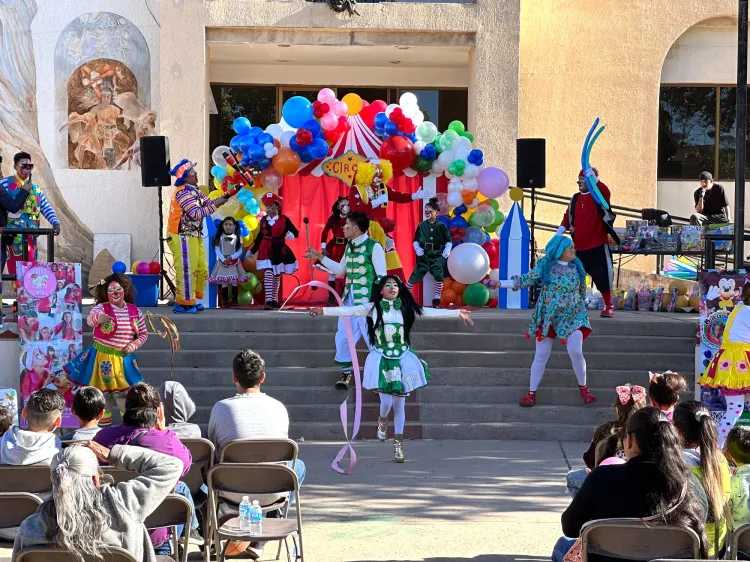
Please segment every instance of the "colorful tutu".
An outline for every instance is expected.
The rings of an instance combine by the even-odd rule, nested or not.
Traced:
[[[750,344],[739,342],[730,342],[724,341],[703,374],[697,382],[701,386],[714,389],[719,389],[730,394],[734,392],[744,394],[750,390]]]
[[[368,355],[364,366],[363,385],[365,389],[381,393],[405,396],[416,389],[427,385],[430,375],[429,366],[408,348],[399,358],[391,358],[387,357],[377,350],[371,351]]]
[[[98,388],[104,393],[117,394],[127,392],[130,387],[139,382],[143,382],[143,378],[137,366],[134,352],[126,355],[119,350],[96,342],[64,366],[64,370],[67,374],[70,381],[77,386],[92,386]]]

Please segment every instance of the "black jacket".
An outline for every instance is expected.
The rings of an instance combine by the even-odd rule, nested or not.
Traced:
[[[656,499],[664,488],[664,479],[655,464],[641,456],[637,456],[622,465],[601,466],[595,469],[586,477],[580,490],[562,515],[561,521],[564,535],[568,537],[579,537],[582,525],[591,520],[614,518],[639,518],[656,515],[658,504]],[[707,518],[708,504],[704,489],[698,480],[691,473],[691,481],[702,510],[699,516],[704,522]]]
[[[22,209],[30,192],[24,189],[19,189],[15,194],[11,194],[8,190],[3,187],[0,187],[0,228],[7,226],[8,218],[8,213],[17,213]]]

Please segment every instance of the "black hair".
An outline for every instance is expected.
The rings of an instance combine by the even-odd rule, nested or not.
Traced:
[[[723,475],[725,462],[718,448],[718,433],[716,425],[711,416],[708,408],[698,401],[690,400],[678,404],[674,410],[673,423],[681,437],[686,448],[698,448],[700,452],[700,459],[701,479],[714,519],[721,519],[726,509],[727,500],[724,491]]]
[[[223,226],[226,221],[231,220],[234,224],[234,233],[236,237],[235,242],[235,251],[239,250],[242,246],[240,227],[239,222],[232,217],[228,216],[223,218],[217,229],[213,239],[213,247],[221,247],[221,238],[223,234],[224,236]]]
[[[86,422],[89,422],[95,419],[104,412],[106,406],[105,397],[99,388],[87,386],[82,388],[74,395],[72,403],[72,411],[77,417]]]
[[[360,212],[351,212],[347,214],[347,220],[357,226],[362,234],[367,233],[369,229],[370,221],[369,217],[365,214]]]
[[[137,292],[129,278],[122,274],[114,273],[107,277],[94,287],[95,304],[102,304],[108,302],[108,288],[110,284],[116,281],[120,284],[124,292],[124,302],[131,304],[135,304],[135,300]],[[73,287],[68,287],[66,291],[66,297],[73,289]]]
[[[704,180],[708,181],[712,181],[713,178],[711,173],[707,171],[704,171],[699,174],[699,181],[704,181]]]
[[[695,531],[701,539],[702,559],[707,556],[704,530],[705,520],[693,483],[693,476],[683,456],[683,448],[677,430],[663,412],[654,407],[645,407],[632,414],[629,418],[626,427],[626,435],[635,441],[642,457],[655,465],[659,473],[655,488],[659,490],[659,494],[650,498],[655,504],[655,514],[666,524],[689,528]]]
[[[660,374],[654,374],[651,378],[648,391],[651,400],[661,407],[671,407],[679,401],[679,394],[687,389],[687,384],[684,378],[677,373],[667,371]]]
[[[232,365],[233,373],[239,385],[246,389],[258,387],[265,371],[265,363],[261,356],[256,352],[247,348],[242,350],[234,357]]]
[[[726,442],[726,449],[735,464],[740,465],[750,464],[750,427],[746,426],[735,425],[728,434]]]
[[[54,422],[62,413],[65,407],[64,399],[53,389],[43,388],[32,393],[25,405],[26,417],[29,425],[29,429],[33,431],[42,429],[47,431]]]
[[[12,411],[8,408],[4,406],[0,406],[0,435],[4,434],[13,424],[13,415]]]
[[[440,211],[438,200],[436,197],[431,197],[425,205],[425,208],[429,208],[435,211]]]
[[[331,212],[331,216],[338,217],[341,213],[340,205],[342,201],[347,200],[348,200],[348,196],[339,196],[334,204],[333,204]]]
[[[157,410],[161,403],[160,397],[155,387],[146,383],[141,382],[132,386],[127,393],[125,400],[125,411],[122,417],[123,424],[146,428],[153,428],[157,422]]]
[[[376,313],[376,317],[375,321],[368,315],[367,321],[369,341],[373,343],[377,341],[375,327],[384,325],[382,305],[383,298],[382,294],[382,290],[386,282],[393,279],[397,283],[399,291],[397,296],[401,301],[401,311],[403,318],[404,338],[407,344],[410,345],[410,332],[413,326],[416,316],[421,316],[423,313],[423,309],[414,299],[410,292],[405,286],[398,276],[392,275],[385,275],[373,284],[371,297]]]
[[[14,166],[17,166],[20,160],[25,159],[31,159],[31,155],[26,152],[22,151],[17,153],[14,156]]]

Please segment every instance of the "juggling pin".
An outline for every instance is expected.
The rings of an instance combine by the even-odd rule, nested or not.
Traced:
[[[242,164],[238,161],[234,155],[229,152],[224,151],[222,155],[227,163],[229,165],[233,167],[239,171],[243,180],[244,180],[247,186],[251,189],[255,188],[254,180],[252,176]],[[240,190],[238,189],[232,194],[235,194]]]
[[[606,210],[609,210],[609,205],[600,192],[596,184],[595,174],[589,163],[590,154],[595,142],[604,130],[605,126],[600,127],[595,135],[594,132],[601,121],[597,117],[586,137],[582,151],[581,160],[581,167],[584,172],[585,179],[591,193],[597,203]]]

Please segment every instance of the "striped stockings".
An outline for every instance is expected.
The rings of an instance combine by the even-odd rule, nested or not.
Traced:
[[[264,275],[264,280],[265,298],[266,302],[274,301],[278,301],[278,296],[280,280],[280,276],[274,274],[272,269],[266,269]]]

